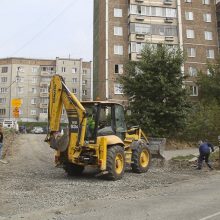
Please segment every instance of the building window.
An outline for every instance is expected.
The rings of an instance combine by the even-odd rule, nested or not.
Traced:
[[[214,50],[212,49],[208,49],[207,48],[206,53],[207,58],[212,59],[214,59],[215,55],[214,57]]]
[[[114,26],[114,35],[117,36],[123,36],[123,28],[121,27]]]
[[[114,8],[114,17],[122,17],[122,9]]]
[[[187,53],[188,57],[195,57],[196,55],[196,49],[194,48],[187,48]]]
[[[37,73],[38,71],[38,67],[32,67],[32,73]]]
[[[189,67],[189,75],[193,77],[196,77],[197,75],[197,69],[194,67]]]
[[[185,12],[185,19],[188,20],[193,20],[193,12]]]
[[[7,81],[7,77],[1,77],[1,83],[6,83]]]
[[[5,115],[6,113],[6,109],[0,109],[0,115]]]
[[[211,72],[208,68],[207,71],[207,75],[211,75]]]
[[[72,72],[74,75],[77,71],[77,68],[72,68]]]
[[[83,95],[87,95],[87,90],[83,90]]]
[[[73,79],[73,83],[77,83],[77,78],[73,78],[72,81]]]
[[[5,87],[1,88],[0,89],[0,93],[2,94],[7,93],[7,88],[3,88]]]
[[[204,5],[209,5],[210,4],[210,0],[202,0]]]
[[[0,98],[0,104],[6,104],[6,98]]]
[[[7,73],[8,71],[8,67],[2,67],[2,73]]]
[[[64,67],[62,67],[61,70],[62,73],[66,72],[66,68]]]
[[[48,113],[48,109],[46,108],[42,108],[41,110],[40,108],[40,113]]]
[[[195,38],[195,34],[194,30],[188,29],[186,31],[187,38],[191,38],[189,39]]]
[[[123,94],[123,86],[122,85],[118,83],[114,83],[114,94],[118,95]]]
[[[185,0],[186,3],[192,3],[192,0]]]
[[[49,100],[49,98],[43,97],[41,98],[40,99],[40,103],[43,104],[48,104]]]
[[[75,88],[73,88],[72,91],[74,94],[77,94],[77,89]]]
[[[87,80],[83,80],[82,83],[82,85],[87,85]]]
[[[36,110],[31,110],[31,115],[34,116],[38,113],[37,112]]]
[[[205,40],[213,40],[212,32],[206,31],[204,32],[205,38]]]
[[[18,93],[20,94],[24,93],[24,87],[18,87]]]
[[[211,22],[211,14],[209,13],[205,13],[207,14],[203,14],[203,18],[204,22]]]
[[[85,69],[83,69],[83,75],[86,75],[87,74],[87,70]]]
[[[190,96],[198,96],[198,87],[196,86],[190,86]]]
[[[37,104],[37,98],[32,98],[31,101],[32,106],[33,105]]]
[[[37,93],[37,89],[36,88],[32,88],[32,90],[31,90],[33,94],[36,94]]]
[[[123,55],[123,46],[121,45],[114,45],[114,54],[119,55]]]
[[[123,64],[115,64],[115,74],[123,74]]]
[[[33,84],[37,83],[37,77],[32,77],[32,82]]]

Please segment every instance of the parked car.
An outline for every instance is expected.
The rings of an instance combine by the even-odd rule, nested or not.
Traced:
[[[31,133],[38,134],[43,134],[44,132],[43,128],[41,127],[34,127],[31,131]]]

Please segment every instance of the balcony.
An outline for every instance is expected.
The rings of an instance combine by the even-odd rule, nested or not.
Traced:
[[[172,36],[165,36],[165,41],[169,41],[170,42],[174,41],[174,37]]]
[[[40,108],[48,108],[48,104],[42,103],[40,103]]]
[[[40,97],[49,97],[49,93],[47,92],[40,92]]]
[[[172,5],[173,1],[171,0],[164,0],[164,5]]]
[[[49,87],[50,83],[51,82],[40,82],[40,87]]]
[[[143,34],[136,34],[136,39],[140,40],[144,40],[145,39],[145,35]]]
[[[173,18],[166,17],[164,20],[164,23],[173,23]]]
[[[52,76],[54,74],[52,72],[46,71],[41,71],[40,74],[40,76],[47,77]]]

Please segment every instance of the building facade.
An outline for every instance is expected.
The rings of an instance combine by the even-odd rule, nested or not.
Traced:
[[[0,59],[0,119],[13,119],[13,108],[11,102],[11,100],[18,98],[22,99],[22,104],[19,110],[19,120],[24,121],[47,121],[48,103],[48,96],[49,98],[48,90],[50,82],[52,76],[57,73],[63,76],[68,87],[80,100],[92,100],[92,62],[83,62],[82,59],[66,59],[57,57],[55,60],[38,59],[16,58],[10,58]],[[63,111],[62,121],[66,121],[65,111]]]
[[[94,0],[94,94],[94,99],[98,98],[104,100],[117,100],[125,101],[122,91],[122,87],[117,80],[118,75],[123,73],[123,67],[128,60],[137,60],[141,58],[141,51],[146,42],[153,45],[164,43],[172,47],[179,46],[184,52],[186,56],[186,60],[183,67],[183,74],[189,76],[185,83],[190,88],[191,96],[198,96],[198,89],[195,84],[197,74],[200,69],[207,74],[207,62],[215,62],[218,52],[218,48],[216,14],[216,0],[124,0]]]

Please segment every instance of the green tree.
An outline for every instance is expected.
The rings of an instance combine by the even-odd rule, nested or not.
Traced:
[[[133,123],[140,124],[143,129],[151,135],[158,136],[171,136],[175,134],[184,127],[187,111],[190,105],[189,104],[186,91],[183,87],[183,79],[181,69],[184,59],[183,55],[180,49],[171,49],[164,45],[161,45],[155,48],[149,45],[146,45],[142,52],[142,59],[139,61],[129,61],[125,68],[125,74],[120,77],[121,84],[122,82],[124,94],[128,97],[130,105],[130,109],[132,113],[131,120]]]
[[[197,82],[199,89],[199,97],[200,101],[207,103],[214,102],[212,101],[217,101],[218,104],[220,104],[220,59],[217,60],[219,61],[215,64],[208,63],[209,74],[208,75],[200,71]]]

